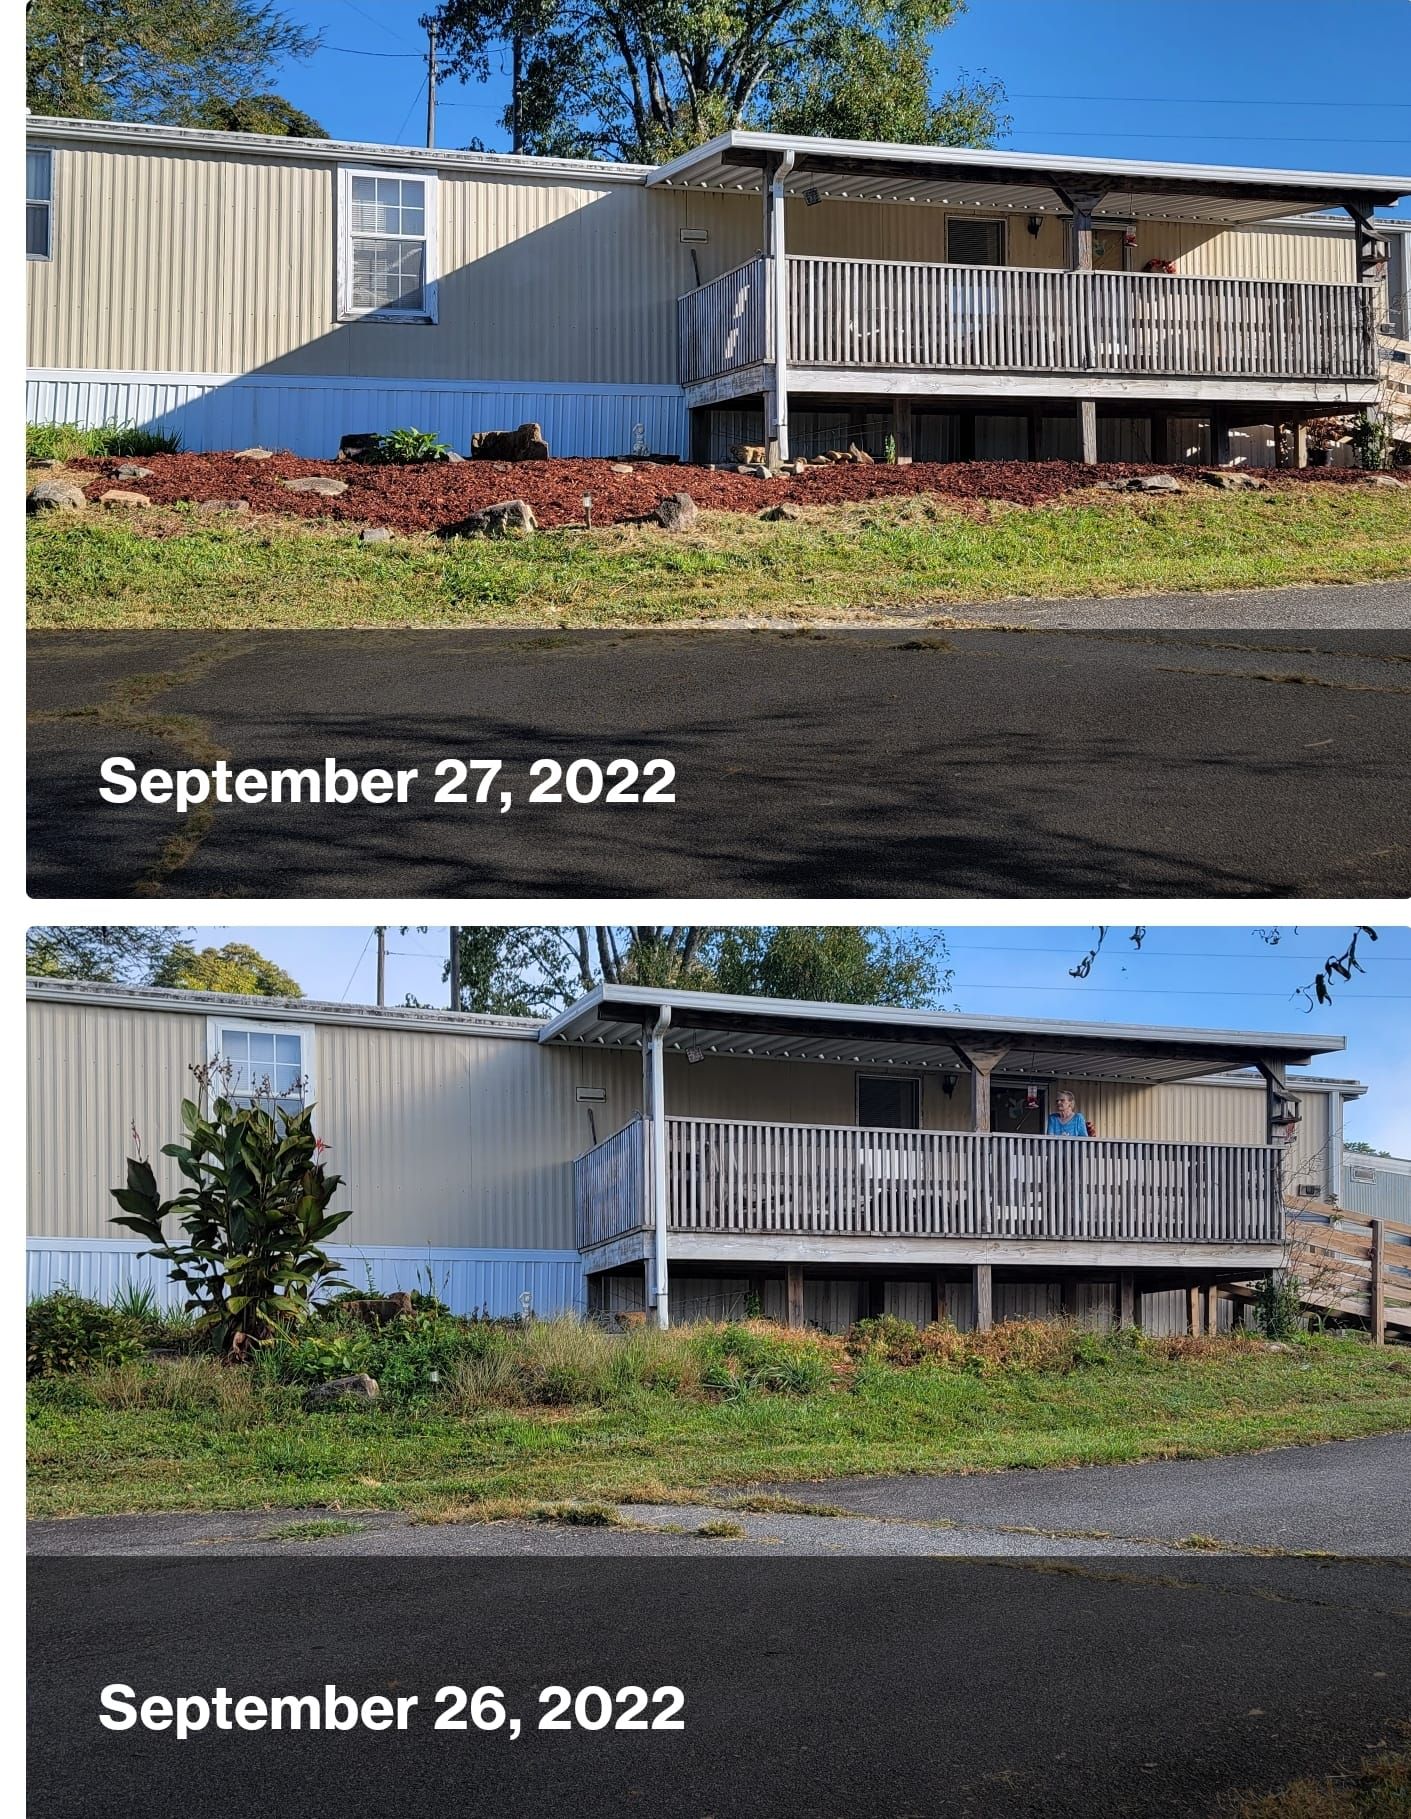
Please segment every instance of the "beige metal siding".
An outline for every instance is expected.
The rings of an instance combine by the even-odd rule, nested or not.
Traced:
[[[340,1202],[355,1209],[338,1242],[527,1250],[573,1248],[571,1160],[591,1145],[587,1108],[575,1101],[575,1086],[602,1086],[608,1098],[592,1107],[601,1138],[629,1120],[639,1108],[640,1066],[636,1058],[544,1049],[532,1041],[317,1024],[314,1055],[319,1133],[330,1146],[329,1164],[346,1179]],[[189,1068],[206,1055],[205,1015],[31,1002],[29,1006],[29,1235],[120,1238],[108,1189],[124,1180],[130,1126],[135,1123],[167,1195],[179,1186],[174,1166],[156,1153],[179,1134],[179,1101],[190,1089]]]
[[[440,283],[439,324],[340,323],[336,311],[336,164],[56,142],[54,259],[29,263],[31,367],[222,374],[238,373],[599,383],[673,383],[676,375],[674,299],[695,283],[689,251],[678,239],[686,201],[635,185],[442,171],[437,185]]]
[[[664,192],[635,184],[442,170],[438,183],[440,319],[436,326],[338,322],[336,311],[336,163],[85,143],[54,139],[54,258],[29,263],[29,365],[40,368],[117,371],[617,384],[675,383],[675,298],[753,255],[761,244],[760,198]],[[1184,272],[1347,280],[1353,276],[1352,236],[1311,229],[1220,230],[1143,221],[1133,263],[1174,256]],[[788,207],[787,238],[797,253],[910,260],[945,259],[945,211],[933,207],[794,201]],[[1009,260],[1018,265],[1062,266],[1066,260],[1064,223],[1045,215],[1037,239],[1019,214],[1009,218]],[[692,249],[679,240],[684,225],[706,228],[708,240]],[[1108,263],[1121,263],[1121,230],[1107,230]]]

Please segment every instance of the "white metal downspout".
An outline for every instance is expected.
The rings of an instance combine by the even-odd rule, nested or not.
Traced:
[[[784,184],[794,168],[796,155],[793,149],[783,151],[770,183],[770,247],[773,278],[774,333],[775,431],[779,461],[790,459],[788,399],[788,281]]]
[[[649,1133],[654,1229],[654,1282],[658,1326],[663,1329],[669,1326],[667,1242],[667,1167],[664,1113],[664,1035],[671,1022],[670,1006],[661,1005],[648,1040],[651,1111]]]

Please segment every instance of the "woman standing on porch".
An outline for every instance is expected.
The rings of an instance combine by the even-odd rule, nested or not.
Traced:
[[[1063,1090],[1056,1097],[1056,1110],[1049,1115],[1047,1122],[1047,1135],[1081,1138],[1091,1137],[1093,1133],[1084,1114],[1077,1111],[1075,1098],[1071,1092]]]

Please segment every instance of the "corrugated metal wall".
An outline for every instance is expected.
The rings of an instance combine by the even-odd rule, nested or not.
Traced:
[[[456,1313],[508,1318],[525,1312],[521,1297],[527,1293],[531,1311],[543,1318],[586,1311],[586,1290],[578,1253],[470,1251],[444,1247],[329,1246],[329,1254],[345,1268],[345,1286],[380,1294],[417,1290],[434,1292]],[[141,1242],[116,1239],[30,1239],[27,1243],[27,1299],[36,1299],[63,1285],[98,1301],[109,1302],[129,1286],[146,1287],[164,1308],[179,1308],[184,1298],[179,1286],[171,1283],[168,1264],[147,1254]]]

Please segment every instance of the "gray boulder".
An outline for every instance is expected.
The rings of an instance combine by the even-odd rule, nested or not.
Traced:
[[[781,502],[767,508],[759,514],[761,519],[768,522],[799,521],[803,515],[797,507],[787,502]]]
[[[232,458],[247,460],[262,461],[272,458],[274,451],[258,445],[235,451]]]
[[[1153,493],[1183,493],[1186,489],[1180,480],[1169,474],[1159,473],[1148,475],[1137,476],[1127,483],[1127,489]]]
[[[1262,478],[1242,470],[1211,470],[1202,473],[1201,478],[1206,483],[1225,491],[1264,490],[1267,484]]]
[[[146,466],[135,464],[121,464],[114,470],[114,478],[121,480],[138,480],[152,477],[154,470]]]
[[[502,537],[511,534],[531,535],[537,531],[537,521],[532,509],[526,501],[517,499],[499,503],[472,514],[462,521],[450,527],[447,534],[454,536],[483,536]]]
[[[699,515],[698,509],[692,497],[687,492],[675,492],[664,497],[657,505],[653,515],[662,528],[676,532],[688,530],[694,525]]]
[[[138,491],[114,488],[107,490],[100,495],[100,503],[109,508],[127,508],[138,509],[150,507],[152,502],[149,496]]]
[[[311,1387],[305,1394],[303,1401],[306,1408],[323,1406],[345,1400],[371,1402],[378,1399],[380,1392],[378,1382],[367,1373],[356,1373],[335,1378]]]
[[[201,513],[208,515],[233,514],[247,514],[250,509],[248,502],[243,499],[227,498],[215,498],[200,502],[198,509]]]
[[[302,494],[311,494],[328,497],[337,497],[347,492],[349,484],[335,478],[324,476],[305,476],[293,478],[286,478],[280,483],[288,490]]]
[[[54,511],[79,511],[85,507],[86,501],[83,489],[74,482],[61,480],[45,480],[37,482],[27,495],[27,510],[31,513]]]
[[[378,544],[392,541],[393,534],[391,530],[385,527],[368,527],[362,531],[360,541],[365,544]]]

